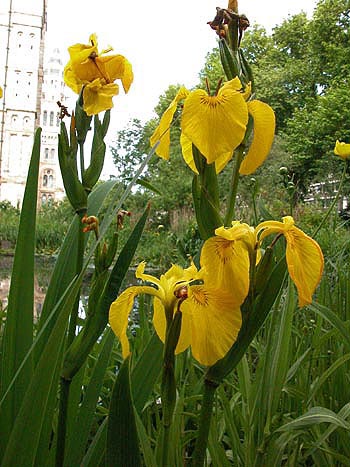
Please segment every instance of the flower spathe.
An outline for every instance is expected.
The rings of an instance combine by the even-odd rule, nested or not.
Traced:
[[[345,160],[350,158],[350,144],[345,143],[337,140],[336,143],[334,150],[335,155],[337,155],[341,157],[341,158]]]
[[[94,115],[102,111],[108,110],[113,107],[112,97],[119,93],[119,88],[114,80],[120,79],[122,83],[124,90],[127,94],[133,80],[133,76],[132,67],[128,60],[122,55],[105,55],[113,49],[104,50],[99,54],[97,46],[97,38],[94,33],[89,38],[90,44],[76,44],[68,48],[70,59],[64,70],[64,81],[73,91],[79,94],[83,88],[83,106],[87,115]]]
[[[211,285],[210,278],[204,270],[198,271],[194,265],[186,269],[174,265],[163,275],[159,279],[155,277],[144,273],[145,263],[141,263],[136,272],[136,277],[154,285],[155,287],[144,285],[129,287],[122,293],[110,307],[109,320],[111,327],[121,342],[123,357],[126,358],[130,351],[127,335],[128,318],[133,306],[135,297],[140,294],[147,294],[154,297],[154,304],[153,323],[156,331],[161,340],[165,342],[167,322],[167,315],[171,320],[177,309],[180,300],[174,293],[185,286],[188,294],[187,299],[181,300],[180,310],[182,314],[181,332],[175,353],[179,353],[191,346],[193,356],[203,365],[212,365],[226,354],[236,339],[241,325],[241,314],[239,305],[235,296],[224,289],[220,289]],[[203,284],[191,285],[192,280],[201,280]]]
[[[290,276],[297,288],[299,299],[299,306],[302,307],[312,302],[312,296],[321,279],[324,265],[324,260],[322,251],[317,242],[294,225],[294,219],[290,216],[286,216],[282,218],[282,222],[274,221],[267,221],[263,222],[256,227],[256,233],[260,241],[270,234],[283,234],[286,240],[286,259],[288,271]]]
[[[263,162],[267,156],[271,147],[274,135],[275,125],[275,118],[273,110],[266,104],[257,100],[249,101],[250,95],[250,89],[248,85],[244,91],[240,81],[237,77],[224,84],[213,97],[200,88],[190,92],[182,87],[177,94],[161,118],[158,126],[150,139],[152,147],[159,141],[159,145],[156,149],[156,154],[165,159],[169,158],[170,137],[169,132],[170,126],[178,104],[182,100],[184,101],[182,113],[181,126],[182,133],[180,140],[185,161],[193,171],[197,171],[193,161],[192,144],[196,146],[209,164],[215,162],[216,171],[220,172],[232,157],[235,149],[243,142],[247,128],[249,114],[252,118],[254,123],[253,140],[249,150],[241,166],[241,174],[249,174],[255,171]]]

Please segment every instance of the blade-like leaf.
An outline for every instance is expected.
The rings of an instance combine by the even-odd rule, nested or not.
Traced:
[[[40,159],[40,148],[41,128],[36,131],[23,201],[13,266],[4,333],[2,344],[1,378],[0,397],[4,394],[32,344],[33,338],[34,283],[34,268],[35,232],[39,163]],[[31,357],[26,363],[20,376],[12,388],[0,413],[1,424],[0,433],[0,453],[3,453],[7,440],[23,399],[27,387],[30,381],[33,369],[33,361]]]
[[[120,369],[112,392],[107,431],[106,462],[106,466],[114,467],[119,466],[141,467],[141,461],[134,409],[131,393],[130,382],[130,358],[128,357],[123,363]]]

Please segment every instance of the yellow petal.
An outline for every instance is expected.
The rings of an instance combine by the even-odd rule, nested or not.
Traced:
[[[250,146],[249,150],[240,167],[240,174],[247,175],[253,173],[264,161],[268,155],[273,142],[275,130],[275,115],[270,106],[258,100],[254,100],[247,103],[249,113],[253,118],[254,123],[253,140]]]
[[[3,91],[1,87],[0,88],[0,97],[1,99],[3,95]]]
[[[322,251],[317,242],[296,227],[293,227],[285,233],[287,243],[286,256],[287,264],[289,273],[298,290],[299,302],[299,306],[302,307],[312,302],[312,296],[322,277],[324,262]]]
[[[250,265],[249,254],[246,245],[241,240],[228,240],[220,236],[208,238],[203,246],[200,259],[201,265],[207,272],[207,276],[205,282],[209,284],[213,287],[223,288],[233,293],[235,298],[235,307],[240,306],[243,302],[247,295],[249,290],[249,271]]]
[[[191,316],[191,345],[192,353],[195,359],[202,364],[208,366],[212,365],[218,360],[224,357],[235,341],[241,326],[241,313],[232,294],[225,291],[203,286],[191,286],[189,298],[182,303],[181,308],[184,317],[187,314]]]
[[[184,103],[182,118],[182,131],[192,142],[204,156],[209,164],[213,162],[221,156],[233,151],[240,144],[244,137],[248,120],[248,114],[246,102],[240,93],[227,87],[220,90],[217,96],[209,96],[204,90],[198,89],[189,94]]]
[[[260,238],[261,242],[267,235],[274,234],[284,234],[287,243],[286,254],[286,259],[289,274],[298,289],[299,303],[300,307],[312,302],[312,296],[321,279],[323,271],[324,263],[323,253],[318,243],[294,225],[294,219],[290,216],[284,216],[283,222],[273,221],[266,221],[258,225],[256,231],[258,236],[261,231]]]
[[[163,343],[165,342],[166,326],[166,322],[165,311],[164,307],[162,303],[159,299],[155,297],[153,307],[154,311],[153,316],[153,324],[158,336]],[[181,328],[179,340],[175,352],[176,354],[180,353],[187,349],[190,345],[191,341],[191,317],[187,314],[182,314]]]
[[[233,151],[231,151],[226,154],[224,154],[215,160],[215,169],[217,174],[219,174],[226,166],[228,162],[232,159],[233,155]]]
[[[189,94],[185,87],[181,87],[177,94],[164,113],[161,118],[159,124],[152,135],[150,139],[150,143],[152,147],[159,142],[159,143],[156,149],[156,154],[166,160],[170,159],[169,158],[170,140],[170,127],[179,101],[183,99]]]
[[[109,82],[113,82],[117,79],[121,79],[125,93],[127,93],[131,85],[133,80],[133,76],[132,67],[130,63],[124,56],[120,55],[111,55],[109,56],[102,56],[97,58],[96,61],[99,67],[105,70],[105,73],[108,78]]]
[[[334,150],[335,155],[337,155],[344,159],[344,160],[350,157],[350,144],[347,144],[343,142],[339,142],[337,139],[336,144]]]
[[[180,142],[182,150],[182,154],[184,159],[186,163],[191,169],[194,173],[198,174],[199,173],[196,167],[193,156],[192,147],[192,141],[183,133],[181,133],[180,140]]]
[[[109,322],[112,329],[115,334],[119,339],[122,347],[122,352],[124,360],[129,355],[130,351],[129,341],[127,337],[128,318],[133,306],[135,297],[139,294],[145,293],[154,295],[155,289],[147,286],[134,286],[127,289],[114,301],[110,307],[109,314]]]
[[[119,91],[118,85],[114,83],[106,84],[105,85],[101,79],[96,79],[91,83],[87,84],[84,88],[83,95],[83,106],[85,111],[89,116],[97,114],[100,112],[113,108],[113,104],[112,100],[113,96],[117,95]]]

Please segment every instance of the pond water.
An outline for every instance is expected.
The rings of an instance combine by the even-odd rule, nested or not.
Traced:
[[[47,289],[52,271],[55,263],[55,258],[51,256],[37,256],[35,259],[35,276],[34,291],[35,309],[36,313],[40,313],[41,308],[45,297],[45,293]],[[6,255],[2,254],[0,257],[0,308],[6,308],[8,301],[8,295],[10,287],[10,281],[13,262],[13,255]]]
[[[40,314],[45,297],[45,295],[55,263],[55,256],[36,256],[35,261],[35,271],[34,294],[35,307],[34,311],[37,316]],[[6,308],[8,301],[8,295],[10,287],[10,281],[13,262],[13,255],[0,254],[0,310]],[[94,269],[88,269],[86,275],[86,279],[83,284],[83,302],[85,302],[84,297],[88,295],[88,283]],[[135,278],[134,271],[129,271],[124,281],[126,285],[129,285],[136,282]]]

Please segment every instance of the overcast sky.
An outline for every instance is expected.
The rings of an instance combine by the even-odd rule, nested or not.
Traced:
[[[127,96],[120,95],[114,98],[114,108],[111,115],[112,120],[111,129],[124,127],[129,119],[136,117],[144,121],[154,116],[153,111],[159,97],[169,85],[179,83],[191,87],[198,82],[198,73],[204,64],[206,53],[216,46],[216,35],[206,23],[214,18],[217,6],[225,8],[228,0],[177,0],[171,3],[163,0],[134,1],[116,0],[100,0],[96,2],[77,0],[48,0],[48,24],[47,39],[50,48],[58,47],[62,51],[63,61],[68,61],[67,47],[77,42],[88,43],[89,34],[95,32],[98,37],[100,50],[110,45],[114,47],[114,53],[125,55],[132,64],[135,76],[133,84]],[[239,13],[245,13],[252,24],[259,23],[269,31],[290,15],[305,11],[310,18],[317,0],[239,0]]]

